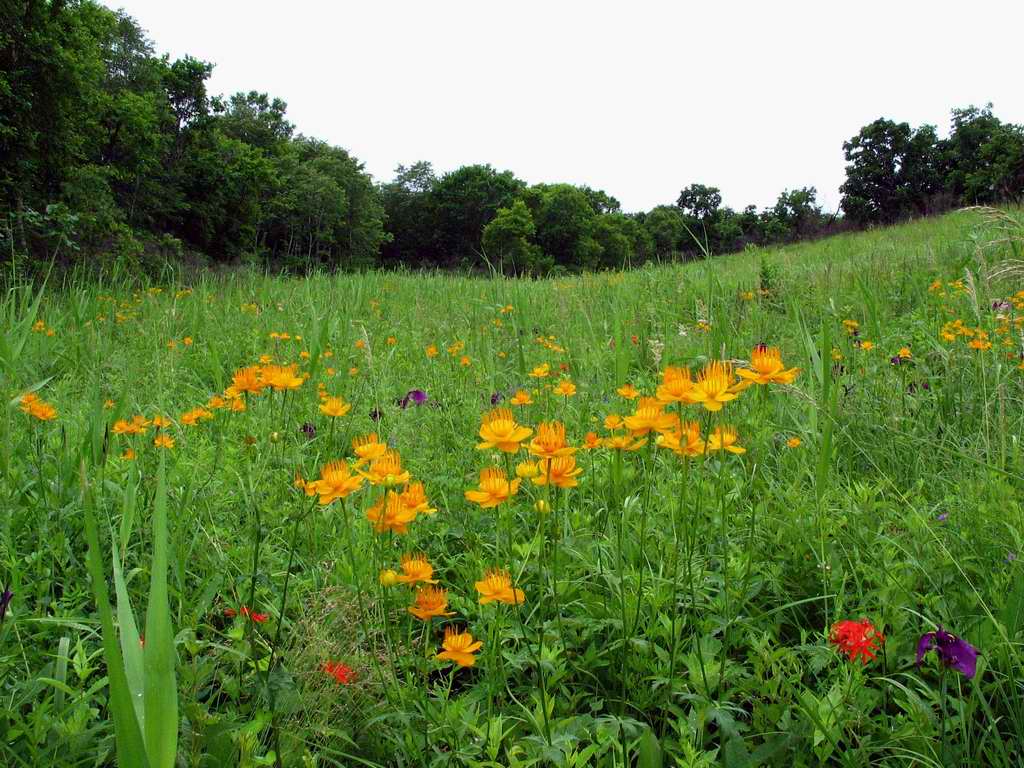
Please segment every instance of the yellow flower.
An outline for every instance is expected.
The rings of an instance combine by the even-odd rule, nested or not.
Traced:
[[[114,408],[115,404],[112,399],[106,399],[103,406],[105,410],[110,410]]]
[[[516,476],[522,479],[531,479],[537,477],[540,471],[538,464],[532,461],[524,461],[518,463],[516,469]]]
[[[980,351],[988,350],[992,348],[992,343],[986,340],[980,338],[976,338],[968,342],[968,346],[973,349]]]
[[[363,477],[357,474],[353,474],[347,462],[340,460],[331,462],[321,468],[320,479],[310,483],[319,497],[319,503],[325,506],[340,498],[344,498],[356,491],[361,487],[364,481]]]
[[[493,602],[499,602],[504,604],[517,605],[523,604],[525,600],[525,595],[523,591],[513,587],[509,571],[504,569],[492,569],[485,572],[483,579],[475,582],[475,588],[480,595],[479,604],[484,605]]]
[[[641,394],[631,383],[627,383],[617,389],[616,392],[623,397],[630,400],[638,398]]]
[[[466,499],[479,505],[484,509],[493,508],[508,500],[517,493],[521,482],[518,478],[509,482],[503,469],[492,467],[480,471],[480,480],[478,490],[466,490],[464,495]]]
[[[409,613],[424,621],[428,620],[433,617],[454,615],[454,612],[447,612],[447,590],[432,586],[418,588],[416,594],[414,604],[408,608]]]
[[[577,389],[574,383],[567,379],[562,379],[553,390],[554,395],[569,397],[576,395]]]
[[[153,445],[160,448],[169,449],[174,448],[175,442],[173,438],[166,434],[157,434],[153,441]]]
[[[389,346],[393,346],[397,344],[397,338],[393,336],[389,336],[386,340],[386,344]]]
[[[634,436],[641,436],[646,435],[652,431],[661,431],[671,428],[674,421],[673,415],[664,413],[663,404],[656,398],[645,397],[639,400],[633,415],[626,417],[623,421],[625,427],[629,429]]]
[[[357,465],[367,463],[383,456],[388,449],[386,444],[380,442],[376,432],[363,436],[358,436],[352,439],[352,447],[358,459]]]
[[[863,340],[860,345],[860,348],[864,351],[870,351],[876,347],[873,341],[867,340]]]
[[[185,336],[182,341],[185,346],[191,346],[193,343],[193,339],[189,336]]]
[[[695,420],[677,425],[676,429],[662,434],[658,437],[657,445],[671,450],[681,456],[692,457],[702,455],[705,451],[705,442],[701,439],[700,426]]]
[[[433,574],[433,569],[427,559],[425,554],[420,553],[416,554],[402,554],[400,565],[403,573],[395,578],[397,582],[412,585],[419,583],[436,584],[437,580],[432,578]]]
[[[539,486],[550,484],[559,488],[569,488],[578,486],[576,478],[582,474],[582,468],[577,467],[575,457],[570,455],[543,461],[538,476],[533,479],[533,483]]]
[[[379,581],[382,586],[387,587],[394,586],[398,581],[398,573],[392,569],[381,569],[379,576]]]
[[[158,429],[167,427],[171,426],[170,420],[160,415],[155,415],[152,420],[152,425]]]
[[[792,449],[800,447],[803,441],[798,437],[795,436],[790,438],[786,442],[786,446]]]
[[[531,429],[518,424],[510,409],[504,408],[496,408],[483,416],[481,426],[478,433],[482,441],[476,447],[481,450],[496,448],[501,451],[511,453],[517,452],[521,448],[521,443],[534,433]]]
[[[352,377],[356,376],[359,372],[359,368],[354,366],[350,367],[348,372],[351,377]]]
[[[326,397],[319,407],[319,410],[325,415],[332,418],[336,418],[346,415],[351,409],[351,404],[347,403],[342,397]]]
[[[460,359],[460,365],[463,367],[470,367],[471,363],[470,357],[466,355],[462,355]]]
[[[543,459],[549,459],[574,454],[577,449],[567,444],[564,424],[556,421],[551,422],[543,422],[538,426],[536,434],[529,445],[529,452],[533,455]]]
[[[474,642],[472,634],[465,632],[458,632],[449,626],[445,628],[445,638],[442,645],[444,650],[435,657],[439,660],[446,660],[454,662],[460,667],[473,667],[476,660],[475,654],[482,646],[482,642],[478,641]]]
[[[780,349],[776,347],[769,347],[763,344],[759,344],[751,351],[751,370],[740,369],[736,372],[738,376],[752,383],[762,385],[773,384],[790,384],[800,372],[799,368],[786,369],[782,361]]]
[[[692,402],[701,404],[709,411],[720,411],[724,404],[736,398],[740,392],[748,386],[748,382],[733,382],[733,370],[731,364],[719,361],[712,361],[699,373],[693,390],[690,396]]]
[[[218,395],[212,395],[208,401],[207,407],[213,409],[219,409],[225,407],[227,404],[226,400],[222,397]]]
[[[710,436],[708,440],[707,447],[708,451],[712,451],[724,450],[736,454],[740,454],[745,453],[746,449],[737,444],[738,436],[734,427],[728,426],[718,426]]]
[[[389,449],[380,457],[370,462],[369,469],[360,473],[374,485],[390,487],[407,483],[410,477],[410,473],[402,468],[400,455],[397,451]]]
[[[531,405],[533,402],[528,392],[521,390],[517,390],[510,400],[511,405],[522,406]]]
[[[898,351],[897,356],[901,359],[909,359],[913,356],[909,347],[904,346]]]
[[[355,348],[362,350],[366,348],[366,343],[364,339],[360,338],[355,341]]]
[[[543,364],[532,369],[532,370],[528,375],[533,378],[545,378],[549,376],[550,372],[550,366],[547,362]]]
[[[130,448],[126,448],[121,454],[120,458],[124,460],[135,460],[137,456],[136,452]]]
[[[682,367],[667,366],[662,374],[662,384],[656,389],[656,398],[663,403],[691,403],[690,396],[695,386],[689,368]]]
[[[601,447],[602,443],[601,440],[595,432],[591,431],[584,436],[583,445],[582,447],[588,449],[595,449]]]
[[[436,357],[439,353],[437,346],[432,344],[425,348],[425,353],[428,358],[432,358]]]
[[[849,334],[852,335],[859,329],[859,322],[855,320],[847,319],[842,321],[843,325]]]
[[[366,511],[366,517],[372,524],[375,532],[380,533],[387,531],[392,531],[396,534],[405,535],[408,530],[408,524],[416,519],[417,513],[407,508],[403,503],[400,494],[388,489],[386,496],[380,500]]]

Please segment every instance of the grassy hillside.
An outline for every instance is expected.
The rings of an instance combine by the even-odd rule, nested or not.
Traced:
[[[1024,618],[1021,548],[1024,286],[1018,274],[997,269],[1021,251],[1012,219],[970,211],[895,227],[687,264],[540,281],[387,273],[286,280],[255,275],[182,275],[170,286],[135,286],[129,277],[7,294],[0,354],[7,406],[0,436],[0,580],[13,594],[0,628],[0,752],[9,765],[125,765],[387,765],[962,765],[1018,766],[1024,752],[1020,641]],[[780,363],[758,344],[779,347]]]

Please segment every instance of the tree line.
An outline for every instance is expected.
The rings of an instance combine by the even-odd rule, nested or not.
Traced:
[[[645,212],[624,212],[618,200],[603,190],[569,184],[528,184],[511,173],[481,163],[438,175],[428,161],[399,166],[392,181],[378,185],[347,150],[297,133],[287,118],[285,102],[258,91],[214,97],[207,88],[213,65],[188,56],[174,60],[156,53],[154,44],[131,17],[88,0],[1,0],[8,23],[0,31],[0,242],[14,262],[152,265],[197,255],[214,262],[250,261],[277,270],[389,267],[496,268],[511,274],[613,268],[816,237],[846,228],[882,224],[960,206],[1016,199],[1024,193],[1024,127],[1000,121],[989,106],[954,109],[947,139],[931,125],[916,127],[882,118],[864,127],[843,145],[847,166],[840,211],[823,211],[814,186],[782,191],[773,207],[736,210],[723,204],[719,188],[690,184],[674,200]]]

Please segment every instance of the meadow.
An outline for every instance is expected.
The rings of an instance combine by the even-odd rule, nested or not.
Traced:
[[[1024,757],[1022,514],[1024,391],[1024,224],[1019,210],[963,211],[893,227],[687,263],[541,280],[388,272],[281,279],[245,271],[220,275],[170,272],[157,284],[115,270],[104,283],[52,276],[46,287],[11,286],[0,305],[4,408],[0,438],[0,760],[6,766],[713,766],[1020,765]]]

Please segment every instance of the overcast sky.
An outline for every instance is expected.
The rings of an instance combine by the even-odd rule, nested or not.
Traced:
[[[262,90],[284,99],[297,130],[349,149],[377,180],[390,180],[396,165],[429,159],[439,173],[472,163],[489,163],[531,182],[572,182],[606,190],[630,212],[674,201],[681,188],[695,181],[720,187],[727,205],[771,205],[782,189],[814,185],[827,209],[837,207],[844,174],[842,142],[878,116],[947,129],[950,107],[990,102],[1003,120],[1024,124],[1023,0],[956,2],[940,1],[692,2],[448,1],[278,2],[219,0],[107,0],[136,18],[163,51],[176,58],[187,53],[215,64],[211,93]]]

